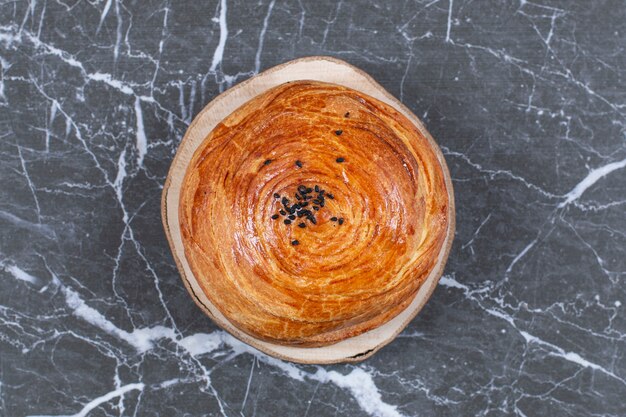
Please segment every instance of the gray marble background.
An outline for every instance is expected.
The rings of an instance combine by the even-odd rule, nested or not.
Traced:
[[[412,1],[213,1],[31,0],[0,3],[0,415],[160,416],[626,416],[626,4],[622,1],[534,1],[434,0]],[[177,274],[160,222],[160,191],[177,146],[193,116],[220,92],[266,68],[296,57],[321,54],[339,57],[365,70],[421,117],[442,148],[452,172],[456,191],[458,231],[444,278],[424,310],[393,343],[360,365],[301,366],[275,360],[244,346],[218,329],[191,301]]]

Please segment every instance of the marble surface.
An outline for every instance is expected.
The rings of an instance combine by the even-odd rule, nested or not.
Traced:
[[[31,0],[0,3],[0,415],[153,416],[547,416],[626,416],[626,7],[622,1],[487,1],[455,0],[391,1],[213,1]],[[204,104],[224,90],[260,71],[295,57],[321,54],[339,57],[365,70],[421,117],[443,149],[456,186],[458,230],[445,275],[425,309],[392,344],[359,365],[301,366],[266,357],[223,333],[193,305],[179,278],[160,224],[160,194],[167,170],[186,127]]]

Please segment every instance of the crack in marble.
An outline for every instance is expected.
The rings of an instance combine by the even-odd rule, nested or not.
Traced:
[[[494,308],[485,307],[479,299],[473,296],[472,292],[468,286],[460,283],[450,276],[445,279],[441,279],[439,283],[444,286],[462,290],[467,298],[477,303],[477,305],[487,313],[508,322],[524,339],[527,344],[534,344],[546,348],[549,354],[560,358],[583,367],[587,367],[601,372],[620,382],[626,386],[626,380],[618,375],[602,366],[588,360],[575,352],[568,351],[552,343],[546,341],[526,331],[519,328],[516,324],[514,318],[502,311]]]
[[[468,156],[460,152],[451,150],[445,146],[441,146],[444,155],[448,155],[458,157],[465,161],[469,165],[482,173],[488,174],[492,179],[498,176],[502,176],[522,182],[527,188],[534,190],[546,197],[551,198],[559,198],[560,196],[547,191],[540,187],[528,181],[524,178],[508,170],[498,170],[483,168],[482,165],[472,161]]]

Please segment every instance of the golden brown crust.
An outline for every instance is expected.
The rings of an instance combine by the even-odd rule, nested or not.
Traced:
[[[234,326],[254,337],[279,344],[314,346],[331,344],[375,328],[386,322],[406,308],[436,263],[448,226],[448,196],[441,167],[429,143],[408,119],[386,104],[349,88],[314,81],[301,81],[281,85],[246,103],[217,126],[195,152],[182,183],[179,211],[181,231],[187,260],[204,293]],[[334,199],[326,198],[318,211],[310,210],[313,202],[293,213],[309,211],[313,214],[297,218],[289,225],[284,224],[282,197],[289,197],[288,207],[297,202],[298,186],[308,187],[316,199],[315,185],[333,195]],[[331,221],[334,217],[343,218],[345,222]]]

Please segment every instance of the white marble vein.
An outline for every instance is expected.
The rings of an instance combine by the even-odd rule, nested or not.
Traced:
[[[19,280],[24,281],[36,285],[40,285],[40,280],[36,277],[32,275],[20,268],[14,265],[9,265],[3,264],[3,268],[8,272],[15,278]]]
[[[141,108],[141,102],[139,98],[140,97],[136,97],[134,106],[136,121],[136,138],[137,160],[137,166],[142,167],[144,158],[147,152],[148,148],[147,140],[144,125],[143,116],[143,112]]]
[[[77,413],[69,415],[64,416],[58,415],[55,417],[84,417],[88,416],[90,412],[97,408],[99,406],[117,397],[123,397],[127,393],[131,391],[139,390],[140,391],[144,389],[145,385],[142,383],[131,383],[118,388],[103,395],[94,399],[88,403]],[[33,415],[29,417],[54,417],[49,415],[48,416],[40,415]]]
[[[452,21],[453,4],[453,0],[449,0],[448,16],[447,21],[447,25],[445,41],[447,42],[451,42],[451,37],[450,37]]]
[[[613,162],[597,168],[590,170],[587,176],[583,179],[570,191],[564,195],[565,200],[559,204],[559,208],[564,207],[580,198],[585,191],[591,187],[601,179],[615,171],[626,167],[626,159],[620,160],[622,161]]]
[[[350,392],[363,410],[372,416],[381,417],[402,417],[396,407],[383,401],[381,394],[375,384],[371,374],[360,368],[355,368],[349,373],[345,375],[335,371],[329,371],[319,366],[315,372],[309,373],[292,364],[270,357],[239,341],[226,332],[218,331],[211,333],[198,333],[181,338],[174,329],[163,326],[135,329],[131,332],[121,329],[94,308],[88,305],[79,293],[67,286],[57,283],[64,295],[66,304],[74,316],[88,323],[109,335],[128,343],[140,354],[144,354],[155,347],[159,340],[168,339],[194,357],[210,354],[226,346],[231,352],[230,359],[244,353],[252,354],[257,360],[280,369],[285,375],[297,381],[312,380],[324,383],[330,382]],[[73,416],[83,416],[99,405],[132,390],[144,390],[143,382],[122,386],[89,402],[81,411]],[[17,279],[40,286],[43,282],[39,278],[32,276],[16,266],[11,265],[4,268]],[[172,385],[177,382],[169,380],[160,384]]]
[[[219,30],[219,40],[212,59],[212,62],[210,67],[210,71],[215,72],[217,68],[221,63],[223,59],[225,45],[228,37],[227,18],[227,0],[220,0],[219,13],[219,17],[216,19],[219,23],[220,32]]]
[[[510,324],[523,337],[527,344],[534,344],[547,350],[550,355],[561,358],[567,361],[583,367],[587,367],[601,372],[613,378],[626,386],[626,379],[617,375],[612,371],[604,367],[586,359],[576,352],[568,351],[552,343],[546,341],[526,331],[519,328],[514,318],[500,309],[485,307],[480,299],[475,296],[473,291],[467,286],[460,283],[450,276],[444,277],[440,280],[440,285],[448,287],[462,290],[467,297],[478,304],[486,313],[495,317],[502,319]]]
[[[266,33],[268,28],[269,21],[271,17],[272,12],[274,8],[275,0],[271,0],[268,6],[267,12],[263,21],[263,25],[260,32],[259,37],[257,50],[255,56],[255,67],[254,72],[259,73],[261,66],[261,56]]]

